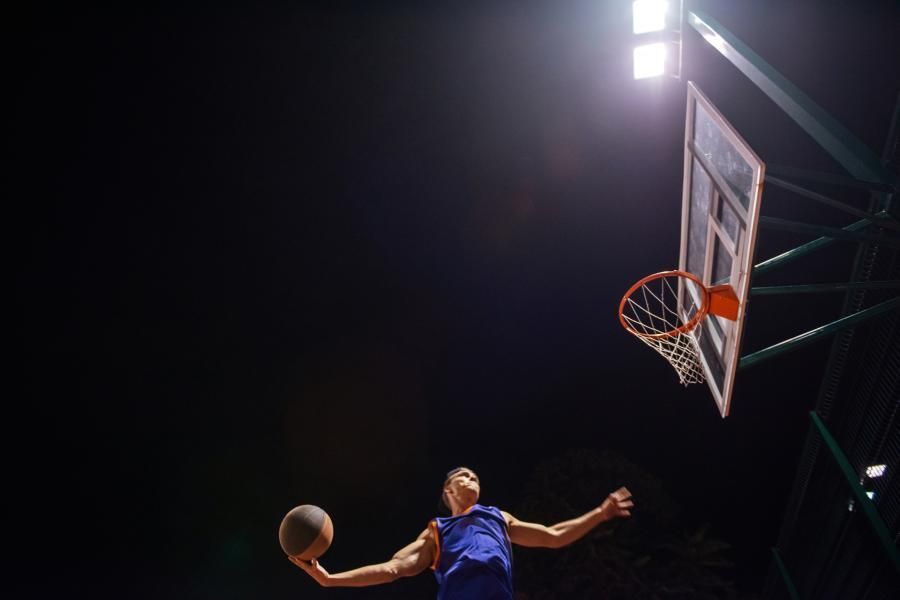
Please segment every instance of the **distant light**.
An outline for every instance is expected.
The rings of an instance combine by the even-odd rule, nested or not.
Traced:
[[[874,499],[875,495],[875,492],[873,491],[867,491],[866,494],[870,499]]]
[[[656,43],[652,44],[634,47],[634,79],[640,79],[659,76],[663,75],[665,71],[666,47],[664,43]]]
[[[633,33],[638,34],[664,30],[666,23],[666,15],[668,2],[664,0],[637,0],[633,2]]]
[[[866,467],[866,476],[870,478],[877,478],[883,476],[886,470],[886,464],[880,464]]]

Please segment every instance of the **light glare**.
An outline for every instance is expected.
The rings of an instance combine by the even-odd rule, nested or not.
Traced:
[[[637,0],[633,2],[633,33],[639,34],[663,30],[665,28],[666,14],[669,3],[664,0]]]
[[[664,75],[665,70],[666,48],[664,43],[655,43],[634,48],[634,79],[640,79]]]
[[[886,464],[880,464],[866,467],[866,476],[870,478],[875,478],[882,477],[886,470]]]

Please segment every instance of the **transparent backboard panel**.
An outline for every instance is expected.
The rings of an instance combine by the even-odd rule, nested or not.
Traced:
[[[698,152],[702,153],[712,164],[715,169],[722,175],[724,180],[735,194],[744,208],[748,208],[753,187],[754,168],[745,159],[722,129],[720,124],[700,102],[695,107],[695,116],[693,140]]]
[[[706,252],[708,222],[702,215],[708,213],[710,203],[712,199],[712,184],[710,178],[695,159],[691,176],[690,207],[689,234],[687,240],[689,245],[688,254],[688,271],[696,274],[703,272]]]
[[[691,272],[708,286],[723,283],[731,285],[741,304],[737,321],[732,321],[713,315],[708,316],[694,331],[693,337],[698,348],[708,384],[723,418],[729,414],[746,308],[764,176],[764,164],[743,139],[693,82],[689,82],[686,122],[681,251],[679,261],[679,269]],[[682,319],[690,318],[688,297],[679,296]],[[683,293],[699,299],[699,291],[686,284]]]
[[[713,250],[714,255],[713,264],[713,273],[711,279],[711,283],[716,284],[730,282],[732,271],[734,254],[720,237],[715,237],[715,244]]]
[[[727,202],[719,202],[717,218],[722,225],[725,231],[735,245],[739,241],[740,223],[740,219],[735,211],[730,206]]]

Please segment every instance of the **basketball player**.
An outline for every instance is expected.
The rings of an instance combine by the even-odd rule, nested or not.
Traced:
[[[392,582],[399,578],[417,575],[429,567],[434,571],[439,585],[438,600],[513,600],[511,543],[529,547],[562,548],[581,538],[601,523],[612,519],[629,517],[634,505],[629,491],[624,487],[612,492],[600,506],[579,517],[550,526],[520,521],[505,511],[477,504],[480,493],[480,480],[471,469],[460,467],[449,472],[443,486],[442,500],[453,516],[434,519],[415,541],[398,551],[389,561],[331,575],[315,560],[308,562],[292,557],[288,558],[324,587],[360,587]]]

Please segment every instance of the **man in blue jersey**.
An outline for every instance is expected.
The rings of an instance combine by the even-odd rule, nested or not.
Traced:
[[[511,544],[532,547],[560,548],[575,542],[601,523],[612,519],[629,517],[634,505],[629,491],[623,487],[611,493],[600,506],[576,518],[550,526],[520,521],[505,511],[477,504],[480,493],[480,482],[473,470],[460,467],[449,472],[443,486],[442,499],[452,516],[433,519],[424,531],[411,543],[397,552],[389,561],[335,574],[328,573],[316,560],[308,562],[290,556],[291,561],[325,587],[360,587],[392,582],[399,578],[416,575],[430,567],[435,573],[439,585],[438,600],[513,600]]]

